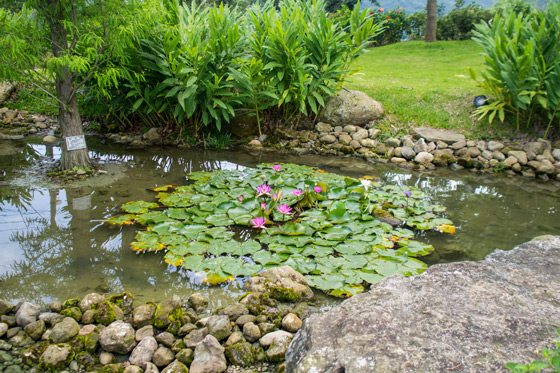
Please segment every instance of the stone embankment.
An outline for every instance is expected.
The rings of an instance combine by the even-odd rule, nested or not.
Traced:
[[[197,292],[184,301],[175,298],[158,303],[149,302],[135,306],[133,296],[127,293],[111,296],[91,293],[81,299],[73,298],[62,303],[52,302],[47,310],[28,302],[22,302],[16,305],[0,300],[0,371],[13,373],[25,371],[89,372],[93,371],[133,373],[138,372],[210,373],[251,371],[268,372],[283,371],[286,350],[295,333],[301,328],[303,319],[316,309],[304,302],[294,304],[282,303],[286,296],[293,301],[302,301],[313,294],[302,275],[287,266],[265,271],[247,282],[246,288],[261,290],[248,292],[237,301],[212,312],[206,309],[209,300]]]
[[[555,348],[552,341],[558,337],[555,332],[560,326],[560,236],[543,236],[521,245],[508,252],[497,250],[480,262],[462,262],[434,265],[421,275],[409,277],[392,276],[375,285],[370,292],[356,295],[330,311],[311,315],[291,343],[286,356],[287,372],[351,372],[356,373],[393,372],[507,372],[506,362],[528,363],[544,359],[534,352],[544,347]]]

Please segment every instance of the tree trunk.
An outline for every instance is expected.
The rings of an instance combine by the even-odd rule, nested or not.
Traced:
[[[427,0],[427,16],[426,23],[425,38],[425,42],[436,42],[437,16],[437,0]]]
[[[62,134],[62,142],[61,146],[62,152],[60,166],[61,169],[66,170],[76,167],[84,168],[90,164],[87,147],[75,150],[68,150],[67,145],[66,138],[70,136],[83,136],[83,132],[81,119],[79,111],[75,89],[75,73],[69,71],[67,67],[60,67],[56,74],[55,80],[57,97],[59,102],[59,123]],[[64,26],[65,16],[64,9],[59,0],[48,0],[48,13],[47,20],[49,24],[50,30],[53,53],[54,57],[59,57],[69,50],[69,45],[67,32]]]

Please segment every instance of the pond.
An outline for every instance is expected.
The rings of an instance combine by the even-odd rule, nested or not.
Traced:
[[[421,260],[431,265],[444,262],[466,260],[481,260],[495,249],[510,250],[515,246],[539,235],[560,233],[560,183],[540,181],[502,175],[481,175],[466,170],[454,171],[447,169],[420,172],[401,169],[389,164],[372,163],[353,157],[346,158],[276,153],[251,154],[239,151],[213,151],[158,148],[136,151],[114,144],[106,144],[97,139],[90,139],[90,155],[104,164],[109,173],[100,178],[110,181],[92,186],[64,187],[54,188],[38,176],[60,155],[60,149],[42,144],[37,140],[27,143],[6,141],[1,143],[0,156],[0,298],[14,302],[22,300],[45,304],[53,300],[63,301],[71,297],[80,297],[90,292],[111,293],[130,292],[140,301],[162,301],[175,295],[184,298],[195,292],[201,292],[211,300],[210,307],[215,308],[231,302],[244,293],[240,281],[216,287],[202,285],[186,271],[164,264],[163,254],[138,254],[129,249],[135,235],[134,227],[113,228],[104,224],[104,220],[119,213],[122,203],[139,200],[154,201],[155,193],[149,188],[169,184],[185,185],[188,172],[222,169],[242,169],[266,162],[294,163],[314,166],[329,172],[355,177],[370,175],[382,182],[421,188],[431,200],[448,208],[447,216],[457,225],[457,233],[453,235],[430,232],[419,233],[416,239],[433,245],[437,251]],[[321,298],[320,305],[327,307],[339,301],[326,296]]]

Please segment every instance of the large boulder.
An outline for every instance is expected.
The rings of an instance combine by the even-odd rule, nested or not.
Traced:
[[[216,338],[211,335],[207,335],[196,347],[194,354],[194,359],[190,367],[190,373],[221,373],[227,369],[226,358],[224,353],[225,349],[220,344]]]
[[[465,136],[456,132],[449,130],[430,128],[414,128],[411,132],[414,137],[418,139],[423,138],[428,142],[436,142],[441,141],[448,144],[452,144],[461,141],[465,141]]]
[[[560,267],[560,236],[545,236],[519,246],[508,252],[497,250],[481,262],[463,262],[435,265],[420,275],[411,277],[391,276],[375,286],[370,292],[354,296],[329,312],[311,315],[290,345],[286,356],[288,372],[330,372],[334,371],[369,372],[443,372],[451,370],[465,372],[490,372],[505,371],[506,362],[530,362],[535,360],[534,350],[550,344],[560,323],[560,277],[557,272]]]
[[[130,324],[120,321],[115,321],[106,328],[101,331],[99,341],[102,348],[106,351],[119,354],[125,354],[131,351],[136,345],[134,330]]]
[[[337,95],[329,97],[325,101],[325,107],[319,112],[318,121],[330,124],[334,126],[342,126],[350,124],[354,125],[363,126],[374,120],[381,118],[384,112],[383,106],[363,92],[357,91],[349,91],[340,90]]]
[[[0,83],[0,104],[4,102],[16,88],[16,85],[12,83],[5,81],[1,82]]]
[[[39,315],[41,310],[39,306],[32,304],[28,302],[23,302],[16,313],[15,318],[16,318],[16,322],[20,327],[24,327],[29,324],[37,320],[38,315]]]
[[[271,298],[286,302],[296,302],[304,298],[311,298],[313,294],[304,276],[289,266],[282,266],[268,269],[249,279],[243,287],[249,291],[264,293],[268,294]]]

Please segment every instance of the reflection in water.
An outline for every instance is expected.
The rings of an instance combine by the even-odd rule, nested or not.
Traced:
[[[107,186],[71,188],[37,188],[33,182],[27,187],[0,186],[0,299],[23,300],[46,303],[53,299],[64,300],[72,296],[82,296],[92,291],[115,293],[127,290],[142,300],[162,300],[177,295],[185,297],[196,291],[202,292],[211,299],[211,307],[218,307],[233,300],[243,293],[240,282],[210,288],[201,285],[186,271],[165,265],[162,255],[150,253],[137,254],[128,249],[135,235],[134,228],[113,229],[103,224],[105,219],[120,212],[120,205],[131,200],[153,201],[155,193],[148,189],[158,185],[172,184],[185,185],[188,172],[221,169],[241,169],[265,162],[278,162],[307,164],[340,174],[358,177],[368,174],[377,177],[381,183],[396,183],[405,188],[412,185],[423,189],[430,199],[448,207],[448,217],[458,225],[457,235],[443,235],[432,232],[419,233],[419,239],[434,245],[437,251],[426,259],[430,263],[459,260],[480,260],[496,248],[507,250],[537,235],[558,233],[559,184],[504,177],[485,177],[468,172],[452,172],[448,170],[421,173],[401,170],[387,165],[372,164],[358,159],[278,154],[252,154],[237,152],[217,152],[158,149],[143,152],[127,151],[113,144],[100,146],[90,144],[91,156],[101,162],[126,164],[127,169],[124,177]],[[0,160],[6,180],[20,177],[15,171],[29,169],[45,163],[45,158],[53,160],[60,156],[58,148],[48,148],[42,145],[28,145],[27,155],[0,155]]]

